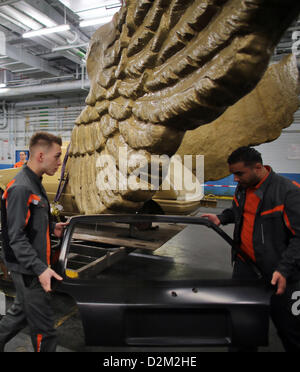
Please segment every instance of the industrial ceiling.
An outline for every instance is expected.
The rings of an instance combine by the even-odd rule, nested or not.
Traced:
[[[85,68],[87,47],[91,36],[100,25],[108,22],[114,13],[119,10],[122,0],[0,0],[0,101],[5,100],[9,102],[40,97],[65,97],[76,93],[86,96],[89,88]],[[279,59],[282,55],[291,53],[293,46],[300,37],[300,18],[286,33],[275,51],[274,60]],[[35,36],[26,37],[26,33],[37,30],[48,30],[60,26],[69,30]],[[93,25],[86,26],[88,22]]]
[[[88,88],[85,69],[87,48],[91,36],[100,25],[108,22],[121,5],[119,0],[10,0],[2,1],[0,3],[0,100],[14,101],[38,95],[64,96],[76,91],[85,95]],[[29,31],[50,29],[57,26],[66,26],[69,30],[42,35],[25,37]],[[83,21],[97,24],[88,26],[82,25]]]

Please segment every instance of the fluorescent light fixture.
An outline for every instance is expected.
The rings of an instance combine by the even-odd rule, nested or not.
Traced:
[[[113,9],[108,9],[101,7],[102,8],[90,9],[80,12],[77,13],[81,20],[86,20],[100,18],[104,17],[111,16],[115,13],[116,13],[118,9],[112,8]]]
[[[79,26],[82,27],[86,27],[94,25],[103,24],[110,22],[112,20],[112,16],[107,16],[109,17],[104,17],[100,18],[92,19],[85,20],[80,22]]]
[[[83,47],[88,47],[88,43],[80,43],[82,44],[77,44],[71,45],[73,44],[67,45],[65,45],[52,48],[52,52],[68,50],[69,49],[71,49]]]
[[[29,38],[44,35],[59,32],[68,31],[70,28],[71,27],[67,24],[57,26],[48,28],[42,28],[38,30],[35,30],[27,32],[22,35],[24,39],[25,38]]]

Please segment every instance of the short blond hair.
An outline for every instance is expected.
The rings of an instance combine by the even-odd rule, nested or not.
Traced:
[[[62,146],[62,141],[61,137],[57,136],[47,132],[37,132],[31,137],[29,145],[29,149],[31,152],[33,148],[38,145],[40,146],[47,147],[47,148],[51,147],[53,143],[55,143],[61,146]]]

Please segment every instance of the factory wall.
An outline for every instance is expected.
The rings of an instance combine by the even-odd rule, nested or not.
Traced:
[[[60,101],[56,100],[39,101],[31,102],[22,102],[14,104],[3,104],[0,108],[0,169],[12,167],[17,160],[16,156],[19,150],[28,150],[29,140],[33,133],[40,131],[48,131],[62,137],[63,141],[69,141],[72,128],[76,119],[79,115],[85,105],[83,98],[73,99]]]
[[[280,137],[276,140],[272,142],[263,144],[255,147],[262,155],[263,160],[265,165],[270,165],[274,171],[300,184],[300,109],[295,114],[293,123],[289,128],[284,129]],[[211,194],[219,196],[233,196],[236,184],[233,179],[233,175],[230,176],[218,181],[210,181],[205,184],[204,191],[206,195]]]

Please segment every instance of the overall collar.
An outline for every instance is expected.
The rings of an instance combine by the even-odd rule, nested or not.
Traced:
[[[274,172],[270,166],[266,165],[265,167],[268,171],[268,175],[255,187],[255,194],[261,199],[263,199],[263,196],[271,181],[273,177],[274,173]]]
[[[25,164],[24,163],[23,167],[25,171],[35,183],[36,182],[37,184],[41,184],[42,180],[42,177],[40,177],[29,167]]]
[[[263,199],[264,192],[265,192],[267,188],[270,183],[272,178],[273,178],[274,172],[270,166],[266,165],[265,166],[265,167],[268,171],[268,173],[257,185],[252,188],[253,189],[255,194],[261,199]],[[241,187],[239,187],[239,192],[245,195],[247,190]]]
[[[43,178],[38,176],[32,169],[25,164],[23,167],[24,170],[28,176],[36,185],[40,190],[43,195],[47,198],[47,194],[42,184],[42,182]]]

